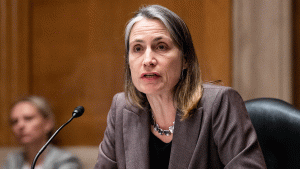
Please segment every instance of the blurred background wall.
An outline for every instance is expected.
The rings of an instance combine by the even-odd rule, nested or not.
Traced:
[[[244,99],[248,99],[260,97],[273,97],[282,99],[291,103],[292,101],[292,48],[291,46],[292,42],[292,0],[234,0],[232,4],[232,26],[232,50],[233,70],[232,75],[233,81],[232,86],[241,93]]]
[[[300,81],[297,76],[300,72],[299,66],[299,16],[299,0],[290,0],[286,1],[287,8],[280,10],[276,8],[269,9],[273,4],[278,5],[284,1],[260,0],[239,1],[231,0],[113,0],[106,1],[94,0],[0,0],[0,90],[0,136],[0,146],[15,146],[16,144],[10,130],[8,117],[11,103],[22,96],[35,94],[43,96],[49,100],[55,112],[58,127],[67,121],[76,106],[81,105],[85,107],[86,111],[82,117],[75,119],[58,134],[54,141],[59,145],[98,145],[102,139],[106,124],[106,117],[114,94],[123,91],[124,47],[124,29],[126,23],[140,6],[150,4],[160,4],[175,12],[185,20],[191,32],[196,50],[199,59],[204,81],[212,81],[221,80],[222,85],[231,86],[240,92],[244,99],[250,99],[256,97],[274,97],[283,99],[295,105],[300,107],[300,96],[297,91]],[[273,51],[269,46],[255,46],[249,50],[244,50],[248,43],[244,43],[243,38],[239,38],[250,31],[236,30],[242,27],[248,29],[247,25],[243,27],[246,22],[257,25],[254,30],[266,26],[264,20],[275,18],[285,24],[284,29],[277,28],[281,25],[267,27],[264,31],[251,31],[248,37],[256,37],[249,40],[253,46],[258,40],[262,45],[266,42],[259,40],[266,33],[272,32],[272,36],[279,36],[284,39],[284,43],[279,39],[276,44],[286,46],[274,55],[270,55],[266,58],[275,62],[264,62],[258,66],[241,66],[248,63],[255,65],[259,63],[258,54],[266,48],[270,51]],[[275,85],[274,89],[263,92],[270,84]],[[263,85],[254,77],[264,77]],[[285,71],[283,75],[279,73],[267,75],[273,70],[278,72]],[[280,69],[275,69],[281,63],[282,58],[286,58]],[[272,14],[267,17],[263,17],[268,11]],[[260,69],[270,67],[267,72]],[[254,22],[262,17],[262,22]],[[275,11],[283,11],[284,14],[279,14]],[[243,83],[237,83],[238,79],[243,80]],[[256,11],[265,11],[260,14]],[[274,27],[277,31],[271,31]],[[275,84],[272,79],[276,78]],[[252,10],[247,10],[248,6]],[[252,79],[247,79],[250,75]],[[251,22],[246,20],[250,18]]]

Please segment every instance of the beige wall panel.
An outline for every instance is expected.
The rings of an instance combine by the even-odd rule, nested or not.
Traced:
[[[262,1],[242,0],[235,0],[233,3],[233,66],[233,86],[242,96],[246,100],[262,97],[270,97],[282,99],[288,102],[292,102],[292,70],[292,65],[291,38],[292,40],[291,27],[292,23],[291,18],[292,9],[291,0],[266,0]]]

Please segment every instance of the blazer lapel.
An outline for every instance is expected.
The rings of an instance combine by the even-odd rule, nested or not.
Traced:
[[[149,115],[147,110],[142,111],[140,110],[133,111],[125,109],[124,111],[123,122],[124,144],[126,163],[126,168],[131,168],[148,169],[150,165],[149,154],[149,144],[150,128]]]
[[[183,168],[187,169],[195,149],[196,143],[197,145],[198,137],[200,132],[200,128],[202,119],[202,107],[200,107],[195,114],[191,117],[183,121],[180,120],[180,116],[178,115],[177,114],[175,121],[175,126],[172,144],[171,154],[170,158],[169,167],[170,169],[172,168],[176,169]]]

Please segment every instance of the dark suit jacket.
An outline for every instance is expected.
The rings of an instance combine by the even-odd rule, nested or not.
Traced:
[[[204,92],[198,108],[193,115],[193,116],[181,122],[179,114],[176,116],[175,125],[169,164],[169,169],[211,169],[226,168],[230,169],[261,168],[266,168],[262,152],[259,145],[256,134],[245,107],[242,99],[238,93],[231,88],[207,84],[203,85]],[[112,105],[107,117],[107,127],[104,136],[104,138],[99,147],[99,153],[95,169],[110,169],[114,168],[125,169],[149,169],[149,146],[150,124],[149,109],[141,110],[135,107],[126,104],[124,93],[119,93],[114,96]]]

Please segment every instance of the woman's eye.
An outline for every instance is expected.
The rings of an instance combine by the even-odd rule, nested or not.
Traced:
[[[157,47],[158,50],[166,50],[167,48],[168,47],[164,44],[159,44]]]
[[[18,123],[18,120],[12,120],[11,119],[10,124],[14,126],[14,125]]]
[[[30,121],[34,118],[32,116],[28,116],[26,117],[25,118],[26,121]]]
[[[140,52],[142,49],[142,47],[140,46],[135,46],[133,49],[134,52]]]

